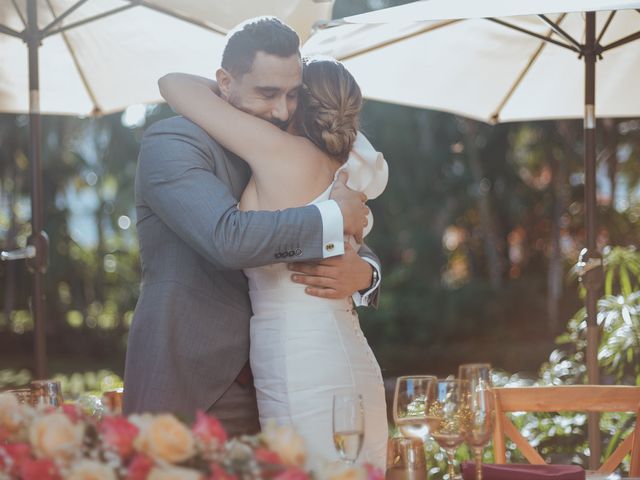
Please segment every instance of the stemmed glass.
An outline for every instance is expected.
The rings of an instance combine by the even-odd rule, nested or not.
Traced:
[[[357,460],[363,444],[364,436],[364,410],[363,399],[361,395],[353,393],[346,393],[344,394],[335,394],[333,398],[333,434],[334,446],[341,460],[349,464],[353,464]]]
[[[482,480],[482,450],[489,442],[493,433],[495,412],[495,407],[490,374],[491,366],[487,364],[466,364],[459,367],[459,378],[468,381],[468,391],[466,392],[467,406],[469,413],[467,428],[465,432],[465,441],[474,452],[476,480]]]
[[[427,413],[426,417],[430,434],[439,445],[446,452],[448,459],[448,480],[462,477],[456,476],[454,464],[456,450],[463,443],[468,413],[466,405],[465,395],[469,388],[466,380],[444,380],[440,379],[431,383],[427,397]]]
[[[393,415],[396,426],[403,437],[414,438],[418,438],[424,441],[429,432],[426,420],[426,399],[431,382],[438,380],[435,376],[422,375],[417,376],[402,376],[397,378],[393,404]]]

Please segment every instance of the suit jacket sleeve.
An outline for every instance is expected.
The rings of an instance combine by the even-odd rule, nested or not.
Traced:
[[[137,181],[141,198],[164,223],[201,255],[220,269],[238,269],[254,267],[277,262],[318,260],[322,258],[322,220],[318,208],[311,206],[273,212],[259,211],[244,212],[237,209],[237,200],[226,185],[216,177],[216,165],[225,165],[213,158],[226,154],[205,132],[191,122],[179,118],[158,122],[148,129],[143,138],[138,162]],[[280,252],[296,252],[284,258]]]

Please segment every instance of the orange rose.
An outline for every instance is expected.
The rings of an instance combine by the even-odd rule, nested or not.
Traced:
[[[84,424],[73,424],[71,420],[63,413],[59,412],[54,412],[36,418],[29,428],[29,440],[37,456],[65,462],[70,460],[79,453],[83,442],[84,432]]]
[[[178,463],[186,460],[190,458],[196,453],[195,446],[195,441],[189,429],[177,420],[173,415],[167,414],[163,414],[152,418],[147,417],[138,422],[134,422],[141,429],[139,434],[134,443],[136,449],[144,453],[157,460],[161,460],[173,463]]]
[[[0,428],[3,428],[10,433],[14,433],[18,432],[23,422],[23,416],[21,407],[16,396],[10,393],[0,393]]]
[[[304,440],[291,426],[278,426],[274,423],[269,423],[263,431],[263,437],[269,449],[277,453],[281,459],[283,464],[288,466],[299,467],[305,466],[306,454]]]

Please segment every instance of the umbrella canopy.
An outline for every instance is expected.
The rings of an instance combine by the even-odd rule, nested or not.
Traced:
[[[482,0],[428,0],[352,17],[328,25],[346,24],[321,31],[306,44],[304,53],[329,54],[343,60],[361,84],[364,93],[368,98],[447,111],[489,122],[584,117],[584,142],[586,242],[577,266],[586,288],[587,334],[587,368],[590,383],[600,383],[597,356],[599,332],[596,320],[598,295],[603,276],[602,259],[596,244],[595,131],[597,110],[602,116],[623,117],[640,117],[640,49],[636,40],[640,39],[640,0]],[[592,413],[589,419],[590,469],[598,465],[600,448],[598,418]]]
[[[162,101],[156,85],[157,79],[169,71],[184,71],[212,77],[219,63],[227,31],[244,20],[259,15],[275,15],[295,28],[303,39],[307,37],[315,20],[330,18],[332,1],[316,2],[312,0],[227,1],[197,0],[47,0],[38,2],[37,20],[44,37],[39,51],[41,113],[86,115],[111,113],[136,103],[152,103]],[[5,0],[0,6],[0,34],[0,64],[0,112],[29,112],[29,86],[27,44],[23,40],[27,17],[26,0]]]
[[[596,21],[600,31],[610,16],[609,10],[627,9],[616,13],[599,41],[604,47],[640,31],[640,4],[637,0],[522,1],[512,2],[492,0],[430,0],[346,18],[345,22],[358,22],[321,30],[304,45],[304,54],[327,54],[343,60],[359,82],[367,98],[412,106],[441,110],[488,122],[572,118],[582,118],[584,114],[584,66],[574,45],[556,33],[536,14],[544,14],[572,38],[583,44],[585,30],[584,11],[591,9],[598,10]],[[634,117],[640,115],[640,50],[638,44],[631,42],[602,53],[596,73],[597,114],[602,117]],[[512,28],[505,27],[504,23],[562,43],[560,46]]]

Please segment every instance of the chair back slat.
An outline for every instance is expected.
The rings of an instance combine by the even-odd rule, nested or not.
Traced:
[[[630,476],[640,476],[640,424],[637,420],[640,416],[640,387],[628,386],[607,386],[572,385],[568,386],[534,387],[494,388],[496,411],[496,427],[494,433],[494,450],[496,463],[506,463],[505,435],[511,439],[527,460],[533,464],[544,464],[544,459],[521,434],[505,414],[511,412],[636,412],[636,424],[632,433],[625,438],[612,454],[605,460],[598,473],[612,473],[628,453],[631,453]]]
[[[565,411],[588,412],[636,412],[637,407],[640,403],[640,387],[628,386],[602,386],[580,385],[569,385],[567,386],[539,387],[520,387],[499,389],[500,400],[504,412],[516,412],[520,411],[533,412],[561,412]]]

